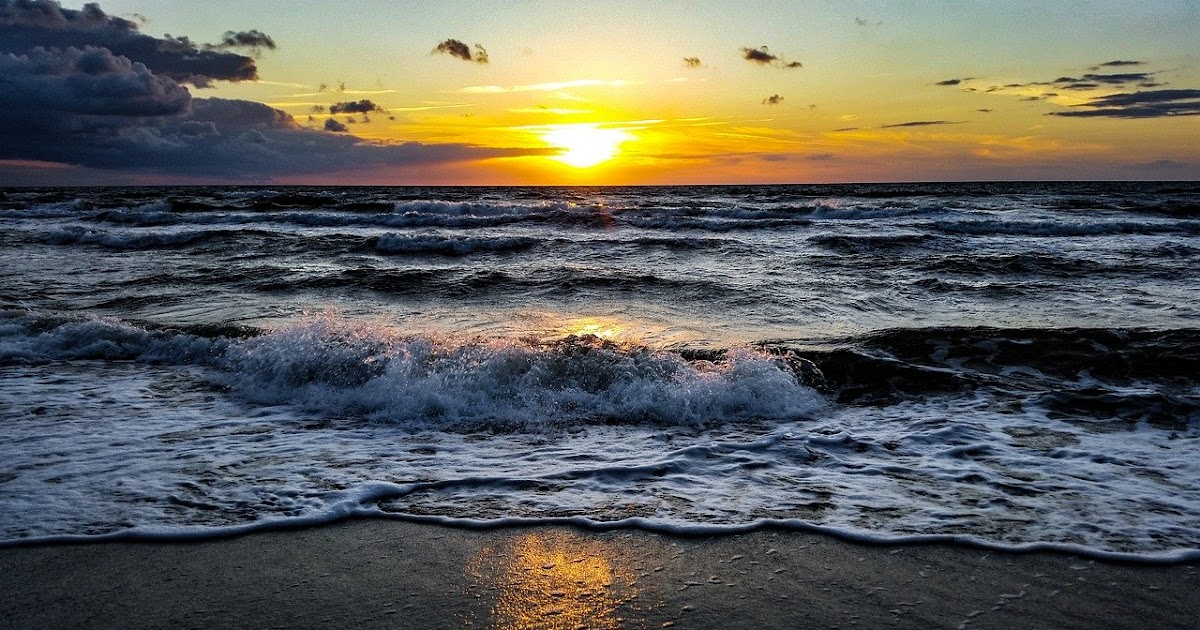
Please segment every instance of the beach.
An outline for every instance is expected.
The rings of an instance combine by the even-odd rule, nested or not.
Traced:
[[[859,545],[816,534],[767,530],[715,537],[674,537],[637,530],[590,531],[562,526],[465,529],[387,519],[359,519],[314,528],[263,532],[229,538],[191,542],[115,542],[22,546],[0,549],[0,616],[10,628],[555,628],[1184,628],[1193,627],[1200,608],[1200,580],[1194,563],[1161,566],[1114,564],[1061,554],[1010,554],[946,545]]]

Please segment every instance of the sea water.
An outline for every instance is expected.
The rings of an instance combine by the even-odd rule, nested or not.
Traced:
[[[715,534],[773,525],[878,541],[944,540],[1004,548],[1056,548],[1103,557],[1164,561],[1200,555],[1200,185],[1184,183],[993,184],[588,188],[160,188],[6,189],[0,199],[0,541],[116,537],[199,537],[357,516],[397,517],[474,526],[549,522]]]

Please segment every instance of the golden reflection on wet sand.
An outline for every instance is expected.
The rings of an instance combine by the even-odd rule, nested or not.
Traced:
[[[467,566],[467,571],[493,598],[488,626],[504,630],[547,629],[598,629],[619,627],[623,620],[618,613],[618,608],[636,597],[636,577],[628,560],[613,553],[614,546],[567,532],[550,531],[527,533],[494,546],[485,547]]]

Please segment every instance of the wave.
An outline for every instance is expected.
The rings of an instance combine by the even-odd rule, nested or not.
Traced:
[[[912,267],[924,273],[935,274],[943,280],[945,274],[991,279],[1001,285],[1011,281],[1012,276],[1042,276],[1073,279],[1125,275],[1171,277],[1176,271],[1140,261],[1108,257],[1100,259],[1084,258],[1067,254],[1026,252],[1022,253],[976,253],[926,256]]]
[[[155,330],[111,320],[51,318],[9,314],[0,327],[0,365],[24,365],[66,360],[98,360],[195,365],[214,367],[213,382],[252,404],[287,405],[340,417],[350,416],[399,424],[416,429],[484,428],[535,431],[540,427],[563,427],[581,423],[693,425],[749,419],[793,419],[821,406],[823,398],[802,382],[787,361],[767,352],[745,348],[732,349],[711,360],[687,358],[676,352],[616,344],[591,336],[571,336],[549,344],[497,339],[458,339],[407,333],[390,326],[344,320],[332,315],[319,316],[285,328],[241,339],[226,335],[246,331],[221,329],[216,337],[172,329]]]
[[[223,326],[172,328],[16,311],[0,311],[0,364],[14,412],[6,489],[24,508],[0,516],[0,539],[51,538],[60,535],[206,537],[270,526],[290,526],[354,516],[397,516],[481,527],[526,522],[571,522],[590,527],[641,527],[681,532],[726,533],[762,527],[809,528],[863,540],[953,542],[1014,549],[1055,549],[1139,561],[1196,557],[1194,437],[1200,412],[1196,380],[1200,330],[929,328],[893,329],[817,342],[775,342],[727,348],[654,348],[577,335],[548,341],[442,335],[324,313],[272,331]]]
[[[188,230],[173,232],[150,232],[116,233],[79,226],[66,226],[50,231],[45,238],[47,243],[54,245],[97,245],[108,249],[125,250],[146,250],[182,247],[204,241],[231,239],[246,235],[247,231],[225,230]]]
[[[111,319],[31,315],[13,311],[4,311],[0,316],[0,365],[27,365],[69,360],[139,361],[146,363],[206,363],[222,353],[227,341],[223,338],[206,338],[169,329],[156,330]]]
[[[921,246],[927,244],[934,239],[933,235],[918,233],[894,234],[862,234],[852,235],[827,233],[812,236],[807,239],[812,244],[841,253],[853,253],[857,254],[878,251],[889,251],[906,249]]]
[[[1097,221],[1077,222],[1050,220],[1041,221],[972,219],[968,220],[943,220],[930,222],[927,226],[934,231],[948,234],[974,236],[1002,236],[1069,237],[1131,235],[1180,234],[1194,235],[1200,233],[1200,223],[1189,221]]]
[[[257,402],[298,405],[378,419],[454,424],[489,421],[507,426],[532,417],[543,423],[584,420],[698,423],[735,418],[783,418],[806,414],[826,395],[841,404],[875,406],[932,397],[966,395],[985,390],[1016,404],[1038,404],[1063,416],[1173,426],[1200,421],[1200,330],[932,328],[896,329],[807,345],[768,340],[750,348],[668,350],[616,344],[586,335],[547,343],[508,339],[459,339],[321,314],[275,332],[225,326],[183,329],[147,327],[113,320],[39,316],[10,311],[0,321],[0,365],[91,359],[216,366],[223,385]]]
[[[1196,199],[1184,193],[1157,193],[1150,189],[1100,194],[1064,186],[1061,191],[1014,188],[1002,202],[990,204],[971,194],[972,187],[919,186],[901,188],[849,187],[762,189],[665,189],[595,191],[589,194],[576,190],[484,189],[478,192],[459,189],[366,189],[353,191],[294,189],[203,189],[180,191],[99,190],[68,199],[64,194],[26,197],[24,201],[9,201],[0,213],[3,218],[72,218],[89,223],[133,226],[274,224],[306,227],[451,228],[466,229],[524,225],[607,229],[624,226],[649,230],[693,230],[710,232],[763,231],[842,223],[885,222],[942,234],[969,236],[1093,236],[1131,234],[1197,234]],[[1028,205],[1036,217],[1016,219],[997,213],[1018,204]]]
[[[554,267],[529,271],[506,271],[500,268],[483,268],[478,266],[383,268],[373,265],[362,265],[328,272],[303,272],[280,267],[260,266],[242,284],[257,291],[278,292],[342,289],[369,291],[394,296],[437,296],[451,298],[474,297],[507,293],[544,296],[575,295],[580,291],[595,291],[601,293],[642,293],[655,290],[669,293],[679,299],[706,301],[716,294],[726,299],[736,298],[742,291],[715,280],[702,278],[669,276],[630,270]],[[163,284],[179,281],[170,276],[160,276]]]
[[[1004,553],[1041,553],[1064,554],[1097,561],[1139,566],[1169,566],[1200,561],[1200,548],[1175,548],[1163,550],[1121,551],[1077,543],[1050,541],[1006,542],[968,534],[926,534],[898,531],[876,531],[857,526],[824,525],[801,519],[766,518],[735,524],[691,522],[641,517],[601,519],[584,516],[511,516],[488,518],[412,513],[397,510],[387,504],[391,500],[421,491],[429,484],[400,484],[374,481],[349,489],[329,493],[322,511],[311,511],[302,515],[269,516],[238,524],[210,526],[134,526],[99,534],[49,534],[0,541],[0,549],[57,544],[118,542],[187,542],[216,540],[259,532],[309,528],[356,519],[379,519],[419,523],[474,530],[497,530],[517,527],[564,526],[599,532],[638,530],[672,536],[695,537],[733,536],[762,531],[804,532],[867,545],[946,545]],[[200,510],[211,507],[201,504]]]
[[[257,403],[298,405],[308,409],[439,428],[480,424],[505,429],[572,425],[580,422],[691,425],[747,418],[796,418],[819,406],[821,397],[799,382],[787,364],[766,353],[743,349],[734,350],[718,361],[689,361],[675,353],[622,346],[591,337],[570,337],[545,346],[498,340],[465,341],[403,336],[389,329],[324,319],[310,322],[233,346],[225,359],[233,379],[227,384]]]
[[[1200,329],[1160,330],[1098,329],[1011,329],[974,327],[898,329],[882,331],[813,347],[776,343],[769,346],[777,352],[788,352],[812,361],[822,381],[810,381],[845,405],[888,405],[907,400],[988,390],[1016,408],[1033,401],[1062,412],[1056,416],[1125,422],[1141,420],[1169,428],[1200,421]]]

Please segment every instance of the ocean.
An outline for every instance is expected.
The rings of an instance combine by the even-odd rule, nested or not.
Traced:
[[[999,549],[1057,549],[1094,557],[1155,562],[1200,557],[1200,183],[958,183],[874,185],[544,188],[433,188],[235,187],[3,189],[0,205],[0,542],[197,538],[355,517],[401,518],[476,527],[549,522],[717,535],[763,527],[807,530],[875,542],[945,541]]]

